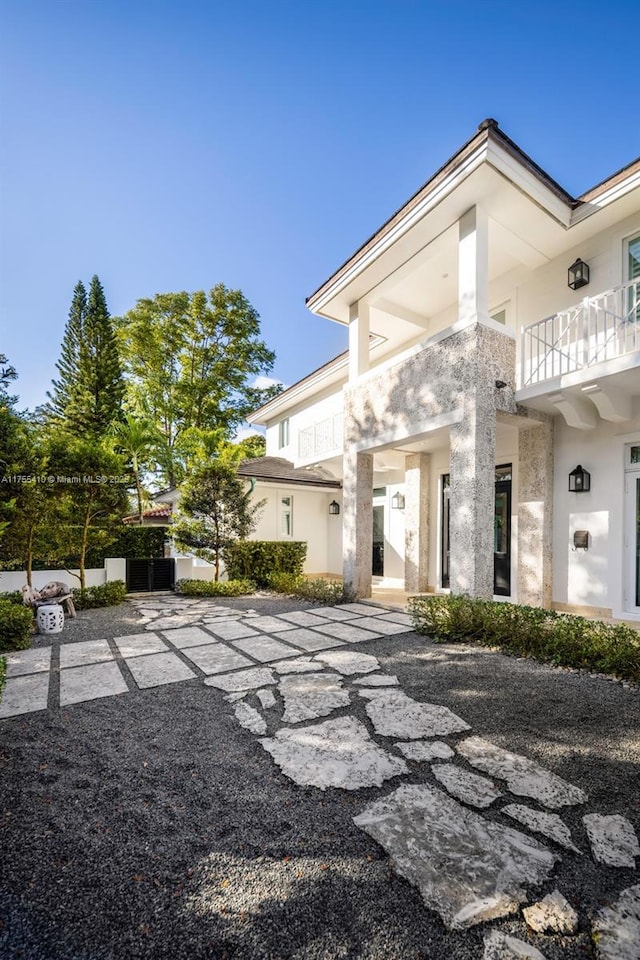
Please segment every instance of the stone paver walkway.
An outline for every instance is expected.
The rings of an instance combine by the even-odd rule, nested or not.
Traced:
[[[419,889],[426,904],[438,912],[447,928],[459,929],[515,913],[535,899],[532,891],[551,882],[554,865],[565,856],[580,856],[589,846],[596,863],[633,870],[640,848],[633,827],[624,817],[593,811],[585,815],[583,836],[575,839],[557,810],[588,803],[587,792],[527,758],[502,749],[477,735],[466,721],[441,704],[415,701],[399,687],[397,677],[383,673],[377,658],[364,652],[359,644],[412,631],[408,615],[361,603],[265,616],[218,605],[211,600],[151,597],[132,601],[140,616],[140,632],[115,638],[65,643],[8,654],[7,684],[0,708],[0,718],[7,719],[28,713],[198,679],[227,699],[239,725],[252,733],[284,774],[300,786],[351,791],[394,783],[393,788],[355,815],[354,822],[383,846],[396,870]],[[597,921],[601,955],[628,960],[639,955],[636,887],[619,893],[619,902],[632,907],[602,913]],[[519,954],[509,938],[496,932],[485,939],[487,956],[537,956],[535,952]],[[432,783],[409,783],[410,768],[407,762],[429,764]],[[367,724],[352,714],[355,704],[365,711]],[[488,818],[479,810],[499,810],[502,819]],[[612,943],[618,953],[606,953]],[[538,807],[515,802],[525,799]]]

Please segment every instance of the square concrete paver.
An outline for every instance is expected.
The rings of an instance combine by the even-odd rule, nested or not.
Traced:
[[[363,617],[349,622],[349,626],[370,630],[379,635],[393,635],[402,633],[411,632],[413,628],[409,625],[399,623],[385,620],[379,617]]]
[[[169,649],[166,643],[153,633],[140,633],[142,634],[128,635],[115,638],[115,642],[122,656],[126,658],[135,657],[149,654],[166,653]]]
[[[306,628],[301,628],[286,633],[286,642],[294,645],[308,652],[313,652],[343,645],[342,641],[326,634],[333,629],[334,624],[327,624],[325,630],[325,634]]]
[[[252,627],[238,621],[228,621],[230,622],[215,624],[211,623],[208,628],[211,632],[222,639],[231,641],[250,636],[256,636],[259,634]]]
[[[254,662],[238,652],[220,643],[213,643],[208,646],[199,646],[186,649],[184,654],[206,674],[217,674],[244,667],[254,666]]]
[[[4,655],[7,661],[7,678],[49,671],[50,665],[52,648],[50,647],[32,648],[8,653]]]
[[[128,688],[117,662],[105,662],[85,665],[61,670],[60,675],[60,706],[83,702],[128,692]]]
[[[242,650],[250,656],[261,662],[266,662],[290,657],[299,656],[300,650],[284,643],[277,639],[261,636],[256,637],[247,638],[234,641],[234,646]],[[290,636],[289,631],[285,636]]]
[[[281,619],[288,621],[300,627],[307,627],[316,626],[321,627],[327,623],[326,619],[306,611],[294,611],[290,613],[284,613],[280,615]]]
[[[65,668],[94,663],[98,663],[113,660],[114,656],[106,639],[96,640],[62,644],[60,648],[60,667]]]
[[[186,648],[200,645],[211,644],[215,639],[212,635],[199,627],[193,626],[189,626],[176,629],[164,629],[163,632],[165,637],[176,647],[181,650]]]
[[[313,609],[313,613],[324,618],[331,620],[336,620],[340,621],[345,620],[349,620],[358,616],[358,614],[347,611],[341,605],[336,607],[321,607]]]
[[[195,674],[175,653],[165,652],[132,658],[127,660],[127,664],[132,673],[136,683],[142,689],[186,680],[194,678]]]
[[[268,633],[275,633],[294,629],[295,624],[274,616],[264,616],[253,617],[251,620],[251,627],[261,630]]]
[[[355,643],[378,638],[382,632],[374,632],[353,626],[351,622],[347,623],[342,623],[336,622],[322,628],[322,634],[326,635],[338,641]],[[320,630],[314,630],[314,633],[320,634]]]
[[[7,718],[48,708],[47,707],[50,674],[48,672],[29,676],[20,676],[7,680],[0,704],[0,719]]]
[[[397,611],[393,611],[386,613],[384,613],[378,618],[382,620],[399,623],[409,626],[413,626],[413,621],[410,615]]]
[[[384,614],[390,612],[385,608],[377,607],[355,602],[340,605],[339,609],[354,613],[363,616],[370,616],[378,614]]]

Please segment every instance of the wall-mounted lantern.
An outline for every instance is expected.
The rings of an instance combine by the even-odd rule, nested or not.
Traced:
[[[569,475],[569,492],[574,492],[578,493],[587,492],[590,490],[590,473],[579,464]]]
[[[581,550],[588,551],[589,547],[589,531],[580,530],[574,532],[573,539],[573,548],[574,552],[581,549]]]
[[[573,264],[568,269],[568,285],[572,290],[576,290],[588,284],[590,277],[590,273],[589,266],[578,257]]]
[[[398,492],[391,498],[391,505],[393,509],[405,509],[405,497],[403,493]]]
[[[329,505],[329,515],[340,515],[340,506],[337,501],[333,500]]]

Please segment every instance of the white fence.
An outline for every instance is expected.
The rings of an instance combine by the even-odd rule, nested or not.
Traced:
[[[104,568],[94,568],[85,570],[85,586],[99,586],[108,581],[121,580],[126,581],[126,560],[119,558],[106,558]],[[56,580],[64,582],[73,588],[80,587],[79,570],[55,570],[40,570],[32,572],[32,586],[37,589],[42,587],[49,581]],[[11,592],[21,589],[27,582],[26,571],[1,571],[0,576],[0,592]]]

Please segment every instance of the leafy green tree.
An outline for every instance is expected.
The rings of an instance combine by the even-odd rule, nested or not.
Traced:
[[[138,523],[143,524],[143,505],[144,493],[141,476],[145,469],[151,466],[154,459],[154,450],[158,443],[158,434],[156,428],[148,422],[136,418],[128,413],[124,420],[116,422],[112,425],[110,432],[110,439],[115,451],[125,455],[131,468],[135,486],[138,511]]]
[[[4,354],[0,354],[0,538],[4,536],[16,516],[18,494],[21,490],[21,484],[18,478],[24,474],[24,468],[28,452],[27,428],[24,418],[19,415],[15,409],[17,396],[9,394],[9,385],[17,379],[17,373]]]
[[[246,539],[255,527],[258,513],[264,502],[251,504],[251,489],[246,486],[246,482],[239,478],[233,465],[215,461],[197,468],[183,486],[180,499],[178,516],[172,527],[172,536],[178,547],[194,552],[198,556],[213,563],[215,567],[215,581],[219,580],[220,564],[224,550],[229,544],[239,539]]]
[[[259,315],[242,293],[218,283],[207,294],[203,291],[160,294],[151,299],[143,299],[116,324],[125,370],[128,377],[128,401],[136,413],[152,420],[163,434],[164,442],[158,458],[164,482],[173,488],[179,484],[187,471],[200,457],[198,447],[207,437],[216,443],[229,438],[248,413],[278,393],[281,387],[256,388],[254,384],[257,377],[271,371],[275,357],[260,337]],[[185,433],[198,430],[195,454],[191,438]]]
[[[264,436],[260,434],[251,434],[233,445],[238,448],[239,456],[239,460],[259,458],[266,456],[266,440]]]
[[[116,540],[124,516],[129,508],[127,489],[130,481],[126,475],[124,458],[109,450],[103,442],[90,438],[79,438],[60,433],[51,438],[49,466],[51,473],[59,479],[54,488],[56,542],[56,555],[61,558],[73,558],[79,570],[80,588],[85,589],[85,570],[87,552],[94,548],[104,549]]]

